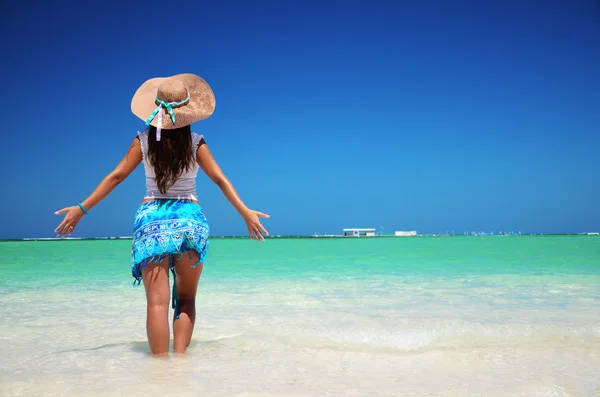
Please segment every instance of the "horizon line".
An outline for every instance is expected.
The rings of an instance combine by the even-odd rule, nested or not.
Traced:
[[[265,239],[290,238],[374,238],[390,237],[399,238],[422,237],[508,237],[531,236],[599,236],[599,232],[558,233],[494,233],[496,234],[475,232],[469,233],[459,233],[461,234],[443,233],[430,233],[402,236],[391,234],[379,234],[371,236],[359,236],[326,234],[320,235],[316,234],[286,235],[265,236]],[[13,238],[0,238],[0,242],[11,241],[56,241],[67,240],[71,241],[92,240],[132,240],[134,236],[99,236],[95,237],[35,237]],[[211,236],[212,239],[249,239],[249,236],[239,235],[221,235],[217,236]]]

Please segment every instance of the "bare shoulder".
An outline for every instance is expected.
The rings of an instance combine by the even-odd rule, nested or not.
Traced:
[[[199,148],[199,146],[206,143],[202,134],[197,134],[199,133],[192,132],[192,140],[194,147]]]
[[[133,140],[130,146],[129,150],[131,150],[135,148],[140,149],[141,147],[141,141],[139,136],[136,136]]]
[[[207,143],[202,138],[197,148],[196,152],[196,156],[197,162],[200,167],[211,180],[216,183],[224,179],[223,173],[208,147]]]
[[[126,179],[131,173],[142,161],[142,153],[140,149],[141,147],[140,141],[137,136],[133,140],[127,152],[119,163],[112,172],[111,175],[120,181]]]
[[[207,144],[205,140],[203,135],[198,133],[192,132],[192,140],[193,146],[196,150],[196,156],[198,164],[200,164],[200,159],[201,153],[205,151],[200,149],[207,146]]]
[[[214,158],[212,158],[212,155],[204,138],[202,135],[198,135],[197,142],[195,142],[196,146],[196,155],[199,165],[202,160],[207,161],[205,160],[210,160],[214,161]]]

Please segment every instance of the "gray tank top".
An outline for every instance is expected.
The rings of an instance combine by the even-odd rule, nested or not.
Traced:
[[[144,198],[169,199],[188,199],[197,200],[196,183],[197,174],[199,167],[195,160],[192,169],[182,174],[173,185],[167,190],[166,194],[160,193],[156,184],[154,170],[147,160],[148,144],[148,129],[138,134],[140,140],[146,179],[146,192]],[[195,153],[203,136],[192,132],[192,144]]]

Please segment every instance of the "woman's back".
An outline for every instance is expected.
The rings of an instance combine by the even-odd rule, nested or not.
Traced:
[[[167,189],[162,192],[158,185],[157,172],[150,155],[150,131],[147,129],[137,135],[139,136],[146,179],[146,190],[144,199],[150,198],[163,199],[184,199],[197,200],[196,179],[199,167],[195,159],[195,154],[199,145],[203,141],[203,136],[196,133],[191,132],[191,152],[194,154],[193,159],[185,153],[170,153],[174,157],[178,157],[172,161],[183,161],[190,164],[183,164],[181,172],[174,180],[167,184]],[[168,156],[158,152],[154,158],[156,161],[161,160],[168,161]],[[162,141],[158,144],[169,145],[165,141],[170,139],[163,134]],[[167,157],[167,159],[161,159],[161,157]]]

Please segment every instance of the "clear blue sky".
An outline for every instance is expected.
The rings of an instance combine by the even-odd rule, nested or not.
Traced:
[[[207,80],[216,94],[217,108],[211,119],[195,124],[194,131],[204,134],[214,155],[249,207],[272,214],[264,224],[272,234],[341,233],[342,227],[384,227],[386,232],[414,229],[421,233],[510,230],[535,233],[600,231],[600,2],[592,0],[521,1],[426,0],[372,1],[214,1],[144,2],[138,7],[107,2],[50,2],[35,6],[27,2],[7,2],[1,17],[4,122],[1,149],[3,218],[0,238],[51,237],[60,219],[53,211],[83,200],[122,157],[143,123],[130,113],[130,100],[137,87],[148,78],[186,72],[196,73]],[[145,192],[142,166],[79,224],[77,236],[131,235],[133,215]],[[215,235],[246,234],[242,220],[210,181],[202,174],[198,180],[198,194]]]

